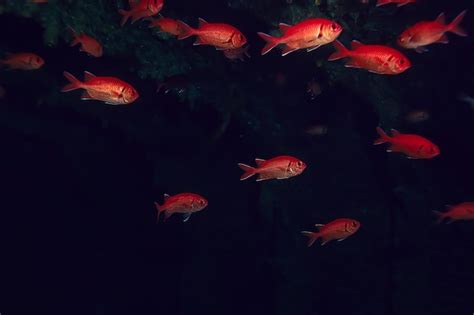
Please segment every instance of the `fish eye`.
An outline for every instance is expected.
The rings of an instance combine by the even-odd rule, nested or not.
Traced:
[[[401,58],[400,63],[402,66],[405,62],[405,60],[403,59],[402,60]]]
[[[303,161],[298,161],[297,164],[298,167],[301,167],[303,163],[301,162]]]
[[[332,23],[332,24],[331,26],[334,31],[335,29],[336,31],[337,27],[336,23]]]
[[[201,205],[205,205],[205,201],[201,199],[200,201],[199,201]]]

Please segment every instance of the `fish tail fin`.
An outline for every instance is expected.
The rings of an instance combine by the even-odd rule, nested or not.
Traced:
[[[391,0],[378,0],[376,6],[377,7],[391,3]]]
[[[445,213],[438,211],[432,211],[437,217],[436,224],[440,224],[447,216],[446,213]]]
[[[158,202],[154,202],[155,207],[157,212],[157,216],[156,223],[160,223],[159,222],[160,213],[164,211],[164,210],[161,205],[160,206]]]
[[[316,240],[320,237],[319,233],[306,231],[302,231],[301,234],[307,236],[308,238],[307,247],[309,247],[313,245]]]
[[[240,178],[241,181],[247,179],[257,173],[255,168],[242,163],[238,163],[238,165],[244,172]]]
[[[120,26],[124,26],[130,17],[132,12],[133,11],[128,11],[121,9],[119,9],[118,12],[120,14],[123,16],[120,23]]]
[[[265,33],[261,32],[256,33],[266,42],[266,45],[262,48],[261,55],[264,55],[271,51],[274,48],[280,44],[280,39],[269,35]]]
[[[390,142],[390,137],[386,134],[382,128],[378,127],[377,126],[376,130],[380,137],[374,141],[374,145],[377,145],[382,144],[388,142]]]
[[[194,29],[184,22],[180,20],[177,21],[177,22],[181,30],[181,32],[178,36],[178,40],[182,40],[192,36],[195,35],[195,29]]]
[[[62,92],[67,92],[78,89],[82,87],[82,82],[75,77],[70,73],[66,71],[64,71],[63,74],[70,82],[70,83],[63,87]]]
[[[467,10],[463,10],[448,26],[448,30],[451,32],[456,34],[460,36],[468,36],[467,32],[462,28],[459,25],[462,21],[464,17],[467,12]]]
[[[67,27],[70,32],[72,37],[73,37],[73,40],[70,45],[72,47],[78,44],[79,44],[78,35],[74,29],[70,26]]]
[[[350,50],[345,47],[341,42],[336,40],[333,44],[336,50],[336,52],[335,52],[329,56],[328,61],[332,61],[336,60],[350,56]]]

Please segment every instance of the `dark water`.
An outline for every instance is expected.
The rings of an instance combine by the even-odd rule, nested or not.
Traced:
[[[162,14],[197,24],[197,17],[233,24],[247,35],[252,57],[244,62],[231,62],[212,48],[192,46],[192,40],[180,41],[156,37],[143,21],[120,29],[117,8],[126,6],[120,1],[53,1],[38,8],[15,1],[0,2],[0,52],[32,51],[42,56],[47,62],[39,71],[0,71],[0,84],[7,92],[0,102],[2,205],[0,221],[0,311],[1,315],[30,314],[260,314],[461,315],[474,313],[474,222],[466,221],[436,225],[432,210],[445,211],[445,205],[473,201],[473,107],[458,99],[461,93],[474,96],[474,4],[470,1],[426,1],[397,9],[393,6],[377,8],[371,3],[323,1],[319,10],[312,1],[166,1]],[[396,35],[419,20],[431,20],[444,11],[449,22],[464,9],[470,10],[461,25],[472,35],[464,38],[449,33],[449,45],[433,44],[425,55],[401,49],[414,66],[399,76],[383,76],[343,67],[343,61],[325,62],[334,49],[329,45],[310,53],[299,51],[282,58],[275,50],[263,57],[258,54],[264,43],[255,32],[276,29],[275,24],[317,15],[341,21],[345,29],[339,39],[347,45],[352,39],[395,46]],[[59,93],[66,81],[61,72],[66,70],[80,77],[82,71],[119,77],[135,86],[141,98],[131,105],[111,106],[94,101],[80,101],[78,92]],[[377,125],[427,137],[439,146],[442,154],[432,159],[414,161],[372,145]],[[280,155],[295,155],[309,165],[298,177],[280,181],[240,182],[238,162],[253,164],[255,158],[269,158]],[[163,193],[174,194],[193,191],[209,199],[209,206],[185,223],[176,214],[167,222],[157,224],[153,201],[163,202]],[[360,230],[345,241],[309,247],[300,232],[345,216],[362,222]],[[65,25],[71,24],[94,33],[104,44],[104,57],[94,59],[69,46]],[[177,74],[184,75],[184,92],[155,93],[156,82]],[[405,114],[418,109],[428,110],[430,119],[416,124],[404,120]],[[327,125],[327,134],[312,137],[303,131],[310,125]],[[305,91],[311,78],[319,83],[323,92],[313,99]],[[49,45],[49,33],[56,41]]]

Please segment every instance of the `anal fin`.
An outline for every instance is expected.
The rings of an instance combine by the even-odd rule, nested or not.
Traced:
[[[83,92],[81,96],[81,100],[94,100],[94,98],[89,94],[87,90],[83,91]]]
[[[292,52],[296,51],[297,50],[299,49],[297,48],[292,48],[288,46],[285,46],[282,50],[282,56],[285,56]]]

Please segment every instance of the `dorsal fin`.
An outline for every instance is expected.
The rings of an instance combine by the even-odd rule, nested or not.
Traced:
[[[392,137],[400,135],[400,132],[399,131],[395,129],[391,129],[391,131]]]
[[[291,25],[284,23],[279,23],[279,29],[284,33],[291,27],[292,27]]]
[[[257,165],[257,167],[259,167],[267,160],[256,158],[255,161]]]
[[[358,48],[362,46],[363,46],[365,45],[360,42],[361,41],[354,40],[351,43],[351,47],[353,50]]]
[[[171,196],[169,194],[165,193],[164,195],[164,199],[165,201]]]
[[[96,76],[90,72],[86,71],[84,71],[84,82],[86,82],[90,80]]]
[[[208,24],[208,22],[202,18],[198,18],[199,23],[199,27],[203,27],[204,25]]]
[[[440,13],[438,17],[437,17],[435,21],[441,24],[445,25],[445,15],[443,11],[442,13]]]

